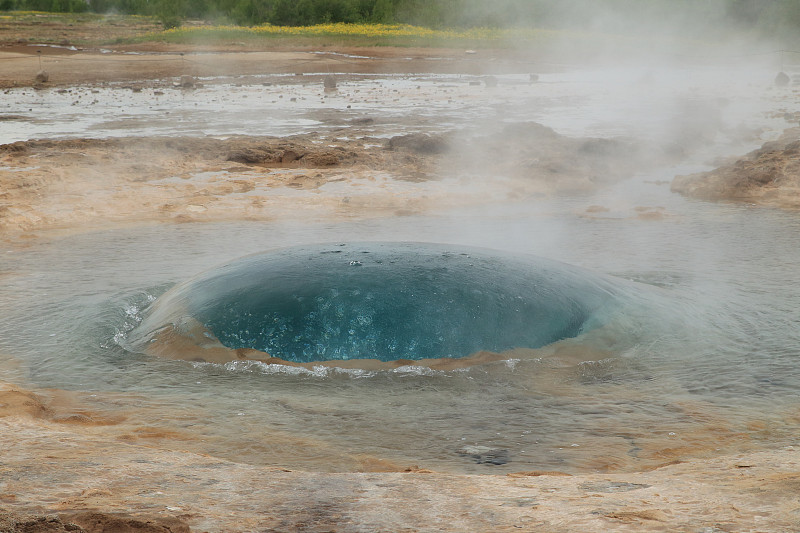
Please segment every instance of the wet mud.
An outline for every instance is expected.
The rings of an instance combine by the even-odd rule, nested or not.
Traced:
[[[187,51],[186,45],[153,42],[133,45],[117,45],[108,47],[40,44],[35,42],[17,43],[15,37],[12,42],[0,43],[0,57],[5,62],[0,77],[0,88],[33,86],[40,88],[64,87],[126,81],[138,87],[171,87],[181,77],[235,76],[240,78],[267,74],[316,75],[320,73],[357,74],[381,74],[426,72],[449,73],[467,73],[480,76],[489,73],[517,72],[521,69],[539,72],[547,68],[525,52],[486,50],[467,55],[463,49],[437,49],[406,47],[380,47],[364,48],[340,46],[323,49],[274,49],[274,45],[264,44],[266,50],[248,47],[246,52],[237,43],[198,44]],[[49,76],[45,83],[35,77],[43,68]],[[0,27],[0,41],[5,28]]]

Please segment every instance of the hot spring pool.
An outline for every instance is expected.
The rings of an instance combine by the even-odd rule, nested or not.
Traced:
[[[242,349],[258,351],[247,358],[275,358],[291,363],[340,362],[361,359],[403,363],[442,358],[465,358],[481,351],[501,352],[517,348],[535,349],[588,332],[602,324],[604,314],[621,303],[616,299],[623,291],[623,284],[589,271],[546,260],[475,248],[425,243],[358,243],[293,247],[249,256],[210,270],[171,289],[148,308],[143,322],[129,336],[129,347],[134,351],[157,353],[190,360],[223,362],[243,358]]]
[[[569,199],[557,215],[519,206],[519,211],[452,212],[448,217],[406,217],[400,229],[393,220],[330,224],[218,224],[139,228],[72,236],[5,249],[2,258],[0,351],[7,380],[32,387],[74,390],[81,402],[114,421],[123,441],[198,451],[237,461],[327,471],[393,468],[413,465],[445,471],[483,473],[541,469],[569,471],[646,468],[682,457],[790,443],[795,438],[800,340],[795,317],[800,291],[794,281],[800,228],[792,214],[734,206],[697,204],[677,198],[670,207],[681,220],[661,223],[620,218],[589,220],[572,216]],[[437,369],[409,360],[385,369],[362,364],[289,366],[251,359],[216,363],[170,359],[131,347],[148,321],[170,321],[180,308],[201,310],[206,292],[194,300],[193,287],[213,280],[221,265],[254,250],[268,250],[233,266],[244,272],[286,262],[294,267],[310,253],[354,277],[369,271],[368,257],[383,261],[396,252],[411,267],[418,258],[467,265],[488,261],[479,277],[514,279],[521,251],[525,266],[584,306],[577,329],[567,328],[567,339],[535,349],[515,350],[517,342],[487,346],[464,344],[458,354],[478,348],[504,350],[502,359]],[[422,256],[407,254],[406,244],[374,244],[338,254],[321,254],[337,247],[295,246],[297,242],[342,242],[345,236],[371,242],[422,235],[458,242],[466,226],[473,230],[455,246],[417,245]],[[423,298],[463,298],[458,291]],[[350,330],[339,332],[338,340],[349,341]],[[574,266],[528,256],[551,257]],[[501,327],[516,327],[505,315]],[[497,257],[504,258],[498,269],[490,265]],[[221,295],[237,286],[223,283]],[[472,278],[482,292],[490,286]]]

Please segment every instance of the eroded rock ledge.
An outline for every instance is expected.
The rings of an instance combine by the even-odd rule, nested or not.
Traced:
[[[712,171],[675,177],[671,187],[672,191],[694,198],[718,201],[737,201],[784,208],[800,208],[800,128],[793,128],[785,132],[778,140],[766,143],[760,148],[751,152],[732,163],[724,165]]]
[[[12,531],[113,531],[172,532],[319,531],[355,532],[368,531],[547,531],[555,533],[577,531],[796,531],[799,522],[795,497],[799,476],[800,451],[792,448],[718,457],[673,464],[648,472],[566,476],[548,472],[522,472],[511,475],[463,476],[410,469],[406,472],[324,474],[238,464],[203,455],[122,444],[80,432],[70,432],[31,420],[0,418],[0,444],[6,452],[0,472],[7,481],[0,494],[0,504],[8,515],[0,514],[0,532],[5,518]],[[129,527],[114,529],[97,527],[103,524]]]
[[[394,471],[322,473],[240,463],[183,449],[169,449],[155,442],[133,442],[64,415],[79,413],[89,420],[96,417],[83,403],[64,401],[65,391],[33,391],[0,383],[0,533],[84,532],[156,533],[284,531],[335,532],[392,531],[493,531],[601,532],[612,531],[796,531],[800,520],[796,495],[800,480],[800,450],[795,446],[725,455],[668,462],[645,472],[597,472],[571,475],[558,471],[523,471],[500,475],[455,475],[412,466]],[[57,394],[59,401],[47,400]]]
[[[100,226],[192,221],[265,220],[284,217],[365,217],[406,214],[486,202],[488,196],[501,200],[568,192],[590,192],[623,179],[667,157],[663,152],[627,139],[569,138],[537,123],[522,123],[475,135],[464,131],[435,135],[416,133],[375,138],[365,119],[326,133],[312,133],[279,138],[238,136],[225,139],[181,137],[143,137],[100,139],[27,140],[0,146],[0,227],[6,234],[42,230],[70,230]]]

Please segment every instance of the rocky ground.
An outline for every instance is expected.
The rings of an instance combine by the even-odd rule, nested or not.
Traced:
[[[536,123],[519,124],[491,137],[415,134],[396,136],[386,140],[366,136],[355,123],[347,126],[347,139],[311,134],[280,138],[239,137],[222,140],[210,138],[151,138],[44,140],[17,142],[0,146],[0,227],[6,235],[43,230],[77,231],[101,226],[169,222],[213,221],[237,219],[268,220],[304,213],[308,216],[368,217],[390,213],[401,215],[485,201],[488,185],[469,188],[453,181],[442,187],[442,180],[469,172],[506,179],[499,192],[509,199],[559,192],[590,192],[601,186],[627,177],[646,164],[652,164],[652,153],[632,141],[566,137]]]
[[[570,475],[558,472],[528,471],[505,475],[462,476],[421,470],[411,465],[401,472],[322,474],[239,464],[191,452],[166,450],[125,442],[91,431],[93,414],[79,403],[65,409],[43,395],[5,385],[0,392],[0,436],[16,445],[3,448],[0,471],[0,531],[11,533],[76,531],[95,532],[275,531],[342,532],[375,531],[686,531],[796,531],[800,524],[797,495],[800,484],[800,450],[792,448],[672,463],[648,472]]]
[[[734,161],[726,163],[712,171],[676,177],[672,184],[672,190],[688,196],[705,200],[743,202],[765,206],[796,209],[800,207],[800,129],[794,128],[786,131],[780,139],[766,143],[760,148]]]
[[[103,431],[117,423],[74,401],[66,402],[64,391],[31,391],[8,383],[0,386],[0,533],[83,531],[89,532],[386,531],[799,531],[800,450],[790,448],[676,462],[647,472],[568,475],[557,472],[520,472],[505,476],[462,476],[425,471],[406,464],[392,472],[322,474],[245,465]],[[227,138],[33,140],[0,146],[0,230],[4,239],[18,239],[46,231],[85,231],[104,226],[237,219],[267,220],[283,217],[400,215],[485,200],[485,189],[461,189],[442,169],[491,170],[506,179],[501,193],[508,199],[560,192],[588,191],[629,176],[646,163],[676,157],[674,152],[629,141],[565,137],[531,122],[497,137],[419,134],[378,140],[367,138],[354,123],[347,137]],[[8,29],[0,55],[0,87],[56,86],[179,78],[183,75],[325,72],[394,72],[443,71],[484,73],[511,64],[520,68],[520,57],[492,62],[492,51],[467,56],[463,51],[399,49],[334,50],[347,56],[286,51],[233,52],[233,44],[206,51],[201,60],[173,46],[153,44],[145,48],[161,55],[131,55],[131,46],[111,52],[32,46],[15,38],[14,28]],[[673,190],[698,197],[797,207],[797,137],[796,133],[709,173],[675,179]],[[36,81],[40,50],[49,81]]]

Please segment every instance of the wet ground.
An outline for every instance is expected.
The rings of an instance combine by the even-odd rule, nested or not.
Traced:
[[[121,85],[7,92],[0,131],[5,142],[26,141],[4,154],[0,175],[6,184],[25,183],[25,202],[10,202],[12,188],[5,190],[0,334],[4,380],[41,393],[37,422],[21,421],[8,467],[15,477],[0,490],[5,501],[30,511],[106,506],[152,512],[167,510],[204,529],[228,530],[232,523],[204,503],[209,497],[236,507],[238,529],[280,527],[280,512],[261,513],[242,496],[254,477],[269,476],[277,495],[288,495],[276,467],[307,472],[371,472],[427,469],[482,478],[434,475],[430,484],[453,489],[446,527],[421,511],[421,518],[374,521],[353,506],[374,506],[379,489],[419,502],[429,481],[392,477],[288,475],[289,483],[310,483],[314,490],[281,501],[286,509],[320,508],[316,518],[287,511],[285,519],[357,531],[407,524],[413,529],[493,529],[564,524],[564,517],[548,507],[551,493],[576,490],[574,481],[495,477],[490,474],[554,470],[588,477],[578,493],[616,494],[678,481],[682,465],[645,474],[598,476],[604,472],[634,472],[681,460],[732,477],[732,460],[708,458],[795,445],[798,336],[793,314],[800,297],[794,286],[797,247],[795,213],[687,200],[668,191],[672,176],[712,167],[720,158],[740,154],[774,137],[787,126],[782,110],[797,106],[793,91],[771,88],[769,72],[685,68],[668,70],[572,70],[544,73],[534,82],[528,73],[487,78],[446,75],[339,76],[337,92],[324,92],[324,75],[199,80],[202,87],[176,88],[169,79],[139,90]],[[259,363],[207,364],[172,361],[125,351],[125,338],[148,304],[170,286],[206,269],[247,254],[296,244],[363,240],[444,242],[540,255],[635,283],[647,297],[626,309],[602,334],[551,347],[533,358],[514,357],[457,371],[432,371],[412,366],[391,371],[297,370]],[[235,489],[198,489],[181,500],[172,481],[148,487],[139,482],[107,479],[76,496],[73,482],[54,472],[19,470],[35,440],[56,464],[73,462],[61,445],[91,454],[117,446],[125,475],[142,476],[144,464],[182,474],[195,488],[223,483],[192,472],[219,464]],[[680,489],[578,510],[571,520],[576,527],[664,525],[676,517],[680,492],[708,490],[689,482]],[[356,154],[354,163],[230,162],[226,155],[252,146],[232,136],[295,136],[302,150],[341,148]],[[389,138],[412,134],[442,135],[451,151],[389,150]],[[473,485],[485,491],[513,491],[488,518],[473,510],[489,504],[463,499]],[[773,525],[797,523],[776,487]],[[712,527],[693,502],[681,527]],[[747,511],[725,512],[725,523],[757,523],[750,501]],[[44,481],[62,488],[31,505],[32,485]],[[199,159],[200,139],[236,142]],[[86,458],[80,476],[104,469]],[[30,140],[44,137],[63,139],[49,147]],[[79,140],[121,138],[122,145]],[[159,450],[141,458],[139,444]],[[166,504],[144,501],[160,491]],[[772,467],[791,478],[794,466]],[[337,491],[359,495],[332,501]]]

